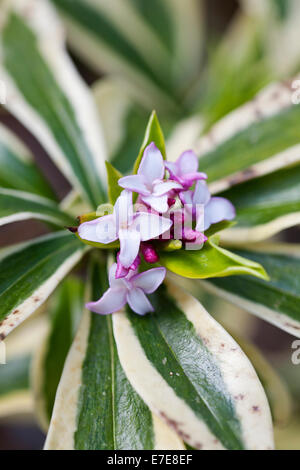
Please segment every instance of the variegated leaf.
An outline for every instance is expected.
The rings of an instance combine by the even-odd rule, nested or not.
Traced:
[[[272,414],[273,422],[274,426],[283,427],[287,425],[291,418],[293,407],[292,397],[287,385],[278,372],[267,359],[261,350],[252,343],[240,338],[237,338],[237,342],[242,348],[254,367],[263,386],[269,401]]]
[[[48,330],[45,336],[34,356],[32,376],[32,383],[35,402],[35,409],[40,423],[43,428],[47,432],[51,417],[56,393],[63,369],[66,357],[73,341],[83,309],[83,282],[78,279],[70,277],[66,279],[56,293],[47,310],[49,321],[48,325]]]
[[[299,48],[297,47],[298,33],[298,26],[300,18],[300,8],[298,0],[240,0],[241,5],[247,17],[252,20],[259,32],[266,61],[273,74],[285,77],[290,74],[299,69]]]
[[[149,112],[133,101],[128,92],[121,86],[119,81],[115,77],[98,80],[93,86],[93,94],[100,115],[108,151],[109,160],[121,173],[126,173],[131,171],[142,141],[149,116]]]
[[[57,204],[54,202],[41,196],[21,191],[2,188],[0,188],[0,226],[3,225],[14,222],[27,219],[38,219],[59,226],[70,226],[74,225],[74,218],[60,210]]]
[[[300,291],[299,283],[300,271],[300,249],[299,245],[290,245],[262,244],[260,245],[252,245],[252,249],[246,249],[235,251],[239,255],[246,256],[256,262],[260,262],[266,269],[270,277],[270,281],[239,276],[234,278],[212,279],[208,282],[206,280],[203,284],[209,291],[222,297],[265,320],[295,336],[300,337],[300,309],[299,305]]]
[[[153,111],[149,118],[149,112],[133,101],[129,94],[125,92],[116,79],[110,79],[100,80],[93,88],[94,97],[97,104],[102,123],[110,157],[110,163],[123,173],[131,172],[137,158],[139,163],[145,148],[151,141],[155,141],[156,144],[161,151],[164,157],[166,157],[164,138],[156,113]],[[164,121],[164,129],[169,130],[171,126],[170,119]]]
[[[68,0],[51,0],[59,9],[64,19],[71,45],[78,53],[94,67],[102,72],[103,68],[121,79],[122,86],[126,88],[145,105],[151,110],[154,106],[158,109],[166,111],[178,111],[180,95],[178,91],[194,78],[195,73],[199,70],[199,63],[201,56],[201,14],[199,10],[199,3],[195,0],[186,0],[184,5],[178,0],[166,1],[162,2],[155,0],[155,4],[142,0],[113,0],[109,2],[104,0],[90,1],[77,0],[70,3]]]
[[[46,197],[50,199],[55,199],[53,192],[46,180],[39,171],[33,160],[33,157],[28,149],[20,142],[18,138],[2,125],[0,125],[0,187],[24,191]]]
[[[293,403],[290,388],[284,377],[265,355],[263,351],[252,340],[257,331],[257,323],[255,318],[248,312],[226,300],[208,292],[201,284],[188,281],[183,285],[187,290],[198,299],[207,310],[212,312],[213,316],[223,327],[238,343],[254,367],[266,393],[270,405],[274,426],[282,427],[287,425],[292,417]]]
[[[212,192],[220,192],[234,185],[272,172],[300,161],[300,139],[297,131],[300,112],[300,107],[293,103],[295,99],[295,92],[292,88],[292,83],[284,82],[270,85],[253,100],[225,117],[211,129],[208,135],[201,138],[196,146],[196,150],[200,156],[200,170],[207,172]]]
[[[48,297],[63,278],[83,256],[85,249],[75,236],[65,232],[56,232],[56,233],[38,238],[32,241],[1,251],[0,265],[0,340],[4,339],[6,335],[36,310]]]
[[[174,284],[169,284],[167,289],[163,287],[150,297],[156,312],[141,318],[130,311],[113,314],[114,334],[121,363],[130,382],[150,408],[169,424],[191,446],[197,449],[269,449],[273,447],[272,424],[268,404],[262,387],[251,364],[234,340],[206,311],[201,304]]]
[[[63,29],[47,0],[4,0],[1,7],[1,59],[0,66],[2,79],[5,83],[6,91],[5,105],[40,141],[59,168],[88,201],[95,207],[104,200],[103,192],[105,149],[96,110],[88,89],[79,77],[65,50]]]
[[[300,224],[300,166],[299,164],[288,169],[284,169],[262,177],[247,182],[236,186],[221,194],[232,202],[237,210],[236,225],[222,233],[222,240],[233,245],[238,245],[253,242],[261,241],[287,228]]]
[[[111,316],[99,316],[86,311],[66,361],[64,369],[57,393],[51,422],[45,446],[47,450],[60,449],[103,450],[108,449],[112,450],[171,449],[184,449],[184,445],[174,432],[170,429],[157,417],[151,413],[147,406],[131,386],[126,377],[120,362],[112,332]],[[92,270],[93,298],[96,299],[104,290],[107,282],[105,266],[97,264]]]

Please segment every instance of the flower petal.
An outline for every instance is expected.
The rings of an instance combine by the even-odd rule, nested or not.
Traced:
[[[129,268],[135,260],[138,254],[140,245],[140,240],[141,240],[139,231],[137,231],[133,225],[127,230],[123,229],[119,230],[120,250],[119,260],[125,268]]]
[[[188,173],[181,177],[181,180],[186,188],[191,187],[194,183],[194,182],[199,180],[203,180],[207,179],[207,175],[204,173],[198,172],[194,172],[196,173]]]
[[[142,273],[135,275],[131,280],[133,286],[142,289],[146,294],[150,294],[157,290],[158,287],[160,286],[164,279],[166,274],[166,270],[163,266],[158,268],[153,268],[146,271]]]
[[[111,267],[109,271],[109,283],[110,287],[115,288],[124,288],[124,285],[126,288],[126,283],[121,279],[119,279],[116,277],[118,268],[117,263],[114,263]]]
[[[193,202],[193,191],[189,190],[187,191],[183,191],[179,193],[179,197],[182,203],[182,204],[192,206]]]
[[[119,257],[120,251],[117,256],[117,268],[115,273],[115,277],[117,280],[125,278],[128,275],[130,268],[125,268],[122,264],[119,259]]]
[[[161,217],[155,214],[147,213],[138,213],[135,218],[134,223],[136,230],[138,230],[141,241],[146,241],[155,238],[169,230],[172,224],[171,220],[164,217]]]
[[[152,196],[142,196],[142,201],[149,206],[159,213],[163,213],[167,212],[169,208],[168,201],[168,197],[169,196],[166,195],[162,196],[158,196],[160,197]]]
[[[174,189],[182,189],[182,185],[177,182],[173,181],[165,181],[167,182],[162,182],[154,183],[153,191],[152,195],[155,196],[161,196],[166,194],[170,191]]]
[[[197,172],[198,166],[198,159],[194,151],[190,150],[189,150],[182,153],[177,162],[179,169],[180,173],[180,177],[188,173],[193,173]]]
[[[109,271],[109,284],[111,287],[114,282],[116,278],[117,264],[118,263],[114,263],[111,267]]]
[[[164,163],[163,158],[161,153],[153,142],[148,146],[146,148],[138,170],[138,175],[143,175],[148,183],[152,184],[153,180],[159,179],[159,180],[163,179],[164,173]]]
[[[114,241],[118,238],[117,233],[116,223],[114,215],[107,215],[91,221],[83,223],[78,227],[78,233],[81,238],[88,241],[101,243],[106,244],[110,243]]]
[[[130,175],[120,178],[118,181],[119,186],[120,186],[125,189],[144,195],[149,195],[151,191],[147,188],[145,178],[143,175]]]
[[[202,205],[206,205],[209,201],[211,197],[207,184],[203,181],[198,181],[196,184],[193,197],[193,204],[198,205],[196,204]]]
[[[224,198],[220,197],[213,197],[205,207],[204,214],[204,231],[212,224],[217,223],[224,220],[233,220],[236,214],[235,209],[232,203],[228,200]]]
[[[126,304],[127,300],[127,290],[124,284],[124,287],[109,288],[99,300],[95,302],[90,302],[86,304],[86,308],[96,313],[104,315],[110,314],[114,312],[118,311]]]
[[[165,167],[169,172],[172,177],[176,177],[177,176],[179,172],[179,168],[177,163],[175,162],[165,162]]]
[[[117,230],[123,225],[128,225],[132,222],[133,215],[132,192],[128,190],[124,190],[119,197],[116,202],[114,208],[114,214],[116,222]]]
[[[146,313],[154,311],[154,310],[151,304],[144,293],[140,288],[133,288],[128,292],[127,297],[127,301],[131,309],[136,313],[140,315],[145,315]]]

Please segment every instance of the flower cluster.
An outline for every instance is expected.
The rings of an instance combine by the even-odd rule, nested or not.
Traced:
[[[98,301],[87,304],[88,309],[99,314],[109,314],[119,310],[127,303],[135,313],[142,315],[153,310],[151,304],[145,294],[153,293],[164,280],[167,271],[162,267],[155,267],[138,274],[142,258],[145,263],[159,263],[159,249],[164,247],[167,242],[173,239],[180,240],[184,248],[192,245],[194,249],[200,249],[207,238],[204,233],[211,225],[224,220],[232,220],[235,216],[235,209],[229,201],[220,197],[211,197],[206,183],[207,175],[198,171],[198,160],[193,151],[185,151],[175,163],[165,162],[161,153],[153,142],[145,150],[137,174],[120,178],[118,184],[123,189],[114,206],[112,213],[81,224],[78,228],[78,233],[81,239],[98,243],[107,244],[119,241],[121,250],[117,253],[116,262],[111,268],[109,275],[110,288]],[[137,197],[136,204],[133,204],[133,197]]]

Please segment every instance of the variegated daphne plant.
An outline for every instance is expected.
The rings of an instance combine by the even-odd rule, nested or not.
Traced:
[[[13,360],[13,349],[18,350],[28,333],[32,344],[43,334],[44,340],[35,353],[32,369],[36,413],[47,434],[45,449],[270,449],[274,448],[272,419],[266,394],[253,366],[239,345],[188,291],[204,288],[212,295],[231,302],[300,338],[299,284],[300,266],[299,247],[263,241],[284,229],[299,223],[300,201],[299,132],[300,107],[292,104],[292,88],[285,83],[270,86],[248,103],[215,124],[207,134],[189,144],[194,150],[183,153],[165,151],[174,147],[174,136],[166,145],[156,114],[151,115],[139,153],[129,176],[124,176],[110,163],[105,164],[107,157],[95,103],[65,51],[62,27],[49,3],[43,0],[15,0],[1,4],[1,75],[6,87],[6,106],[37,138],[74,189],[62,202],[58,200],[27,149],[6,128],[0,127],[0,225],[28,219],[44,220],[53,230],[50,234],[2,250],[0,254],[0,337],[7,342],[10,362],[0,370],[0,409],[8,414],[29,406],[27,391],[28,360],[25,355]],[[86,27],[100,21],[107,40],[114,44],[111,33],[115,23],[109,24],[109,7],[102,18],[100,1],[92,21],[91,15],[95,2],[71,2],[55,0],[56,4]],[[45,335],[41,314],[11,332],[44,304],[50,313]],[[127,45],[122,53],[150,75],[146,60],[143,64]],[[151,89],[155,96],[167,98],[156,73]],[[177,222],[189,221],[177,237]],[[80,276],[68,275],[80,261]],[[198,204],[205,210],[199,214],[195,210]],[[262,379],[267,367],[257,371]],[[168,52],[161,46],[157,51],[162,55]],[[150,29],[144,28],[145,37],[149,37]],[[107,215],[108,203],[114,207]],[[276,420],[276,407],[271,409]]]

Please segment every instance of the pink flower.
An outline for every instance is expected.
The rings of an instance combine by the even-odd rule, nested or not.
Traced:
[[[193,151],[189,150],[181,154],[181,155],[175,163],[167,161],[165,165],[170,174],[170,178],[180,183],[184,189],[188,189],[193,185],[195,181],[200,180],[207,179],[206,173],[198,172],[198,161],[197,157]]]
[[[129,268],[125,268],[122,264],[120,260],[120,252],[118,252],[117,257],[117,264],[116,277],[117,279],[126,277],[129,273],[131,271],[136,271],[138,268],[141,262],[141,260],[139,254]]]
[[[177,189],[182,189],[181,185],[173,181],[163,181],[165,170],[164,161],[161,153],[153,142],[145,150],[138,171],[138,175],[131,175],[120,178],[118,184],[123,188],[138,193],[142,201],[154,209],[157,213],[165,213],[168,209],[168,193],[172,190]]]
[[[201,232],[206,230],[213,224],[226,220],[234,220],[236,213],[234,207],[230,201],[221,197],[211,197],[207,184],[203,181],[197,181],[194,191],[186,191],[180,193],[180,199],[185,206],[185,210],[189,211],[194,217],[196,214],[196,208],[202,207],[203,209],[197,217],[196,230]]]
[[[85,306],[90,310],[99,314],[106,315],[120,310],[127,303],[134,312],[140,315],[143,315],[154,310],[146,295],[152,293],[160,286],[164,279],[166,274],[166,269],[162,267],[154,268],[139,274],[136,274],[132,271],[130,271],[126,278],[116,279],[117,264],[115,263],[111,268],[109,274],[109,281],[110,287],[98,301],[94,302],[90,302]]]
[[[85,240],[106,244],[111,243],[119,239],[120,241],[120,252],[119,259],[124,268],[129,268],[136,259],[139,251],[141,241],[146,241],[157,237],[170,229],[172,222],[166,218],[160,216],[156,214],[145,212],[133,213],[132,194],[130,191],[123,191],[115,203],[113,214],[101,217],[92,221],[86,222],[82,224],[78,227],[78,233],[81,238]]]

